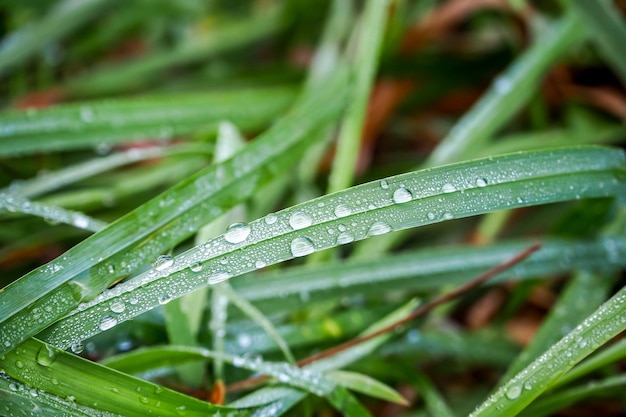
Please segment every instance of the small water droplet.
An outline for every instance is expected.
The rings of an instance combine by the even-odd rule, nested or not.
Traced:
[[[476,181],[476,185],[479,187],[483,187],[487,186],[487,182],[486,180],[482,178],[478,178]]]
[[[436,215],[434,213],[430,212],[427,214],[427,218],[430,220],[434,220],[436,217]]]
[[[144,404],[148,404],[148,399],[149,398],[142,396],[139,398],[141,403]]]
[[[251,231],[250,227],[245,225],[242,223],[234,223],[228,227],[228,229],[224,237],[226,241],[233,244],[240,243],[246,240],[249,235]]]
[[[443,185],[441,190],[442,190],[443,193],[451,193],[456,191],[456,190],[455,186],[449,183],[447,183]]]
[[[82,342],[75,342],[77,343],[72,343],[70,348],[73,353],[78,354],[82,353],[84,349],[84,346]]]
[[[533,389],[532,388],[532,384],[530,382],[526,382],[524,385],[524,389],[529,390]]]
[[[48,367],[56,360],[58,353],[54,348],[48,345],[43,345],[40,349],[36,357],[37,364]]]
[[[125,310],[125,306],[124,302],[118,299],[119,300],[114,300],[110,305],[110,310],[115,313],[121,313]]]
[[[132,305],[136,305],[137,304],[139,300],[135,297],[134,296],[129,299],[129,303]]]
[[[86,123],[90,123],[92,122],[94,118],[94,114],[92,109],[88,106],[84,106],[80,108],[80,117],[82,121]]]
[[[295,212],[290,216],[289,221],[290,226],[295,230],[306,228],[312,224],[312,220],[310,216],[302,212]]]
[[[164,305],[170,302],[172,299],[171,295],[164,293],[165,294],[161,294],[158,298],[158,302],[160,305]]]
[[[199,262],[198,262],[191,264],[190,267],[189,267],[192,272],[197,273],[201,271],[203,267],[201,263]]]
[[[336,206],[334,212],[335,216],[339,218],[340,217],[345,217],[351,214],[352,213],[351,209],[344,205],[340,204],[341,205]]]
[[[252,343],[252,338],[248,335],[244,333],[240,333],[237,337],[237,342],[239,346],[240,347],[245,349],[246,348],[250,347]]]
[[[399,204],[407,202],[412,200],[413,197],[411,192],[407,189],[403,187],[400,187],[394,191],[392,198],[394,203]]]
[[[207,281],[208,285],[213,285],[224,281],[232,277],[232,274],[228,272],[224,271],[218,271],[210,276]]]
[[[166,255],[162,255],[157,258],[153,264],[154,269],[158,271],[162,271],[172,266],[174,262],[174,259],[170,256]]]
[[[110,274],[114,274],[115,273],[115,269],[114,265],[110,264],[107,264],[106,268],[108,273]]]
[[[449,220],[453,219],[454,216],[450,213],[447,212],[442,214],[442,219],[445,220]]]
[[[520,386],[516,385],[512,385],[506,392],[506,396],[508,399],[513,400],[517,399],[520,395],[522,390]]]
[[[257,260],[255,263],[255,267],[258,269],[264,268],[267,265],[266,262],[265,262],[261,260]]]
[[[340,233],[337,237],[336,244],[339,245],[350,243],[354,241],[354,237],[348,233],[344,232],[342,233]]]
[[[292,255],[295,257],[300,257],[308,255],[314,252],[315,248],[313,242],[309,238],[305,237],[297,237],[292,241],[290,246]]]
[[[388,182],[384,179],[380,181],[380,187],[383,189],[387,189],[389,187]]]
[[[277,216],[273,213],[269,213],[271,214],[266,215],[264,219],[265,223],[269,225],[270,225],[274,224],[277,220]]]
[[[18,359],[15,363],[16,367],[20,369],[22,369],[24,366],[23,362],[19,360]]]
[[[386,223],[381,221],[377,221],[371,225],[367,232],[367,236],[376,236],[380,235],[385,234],[391,231],[391,227]]]
[[[100,330],[104,331],[113,328],[117,323],[117,319],[111,316],[108,315],[104,317],[103,318],[99,326]]]

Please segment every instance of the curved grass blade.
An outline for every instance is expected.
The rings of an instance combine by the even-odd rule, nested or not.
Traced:
[[[581,323],[570,333],[548,349],[548,350],[519,373],[509,380],[472,413],[472,417],[487,416],[516,415],[525,408],[536,398],[555,384],[557,380],[580,361],[621,332],[626,328],[626,287],[624,287]]]
[[[616,196],[625,199],[624,154],[619,151],[597,147],[580,147],[506,155],[409,173],[361,185],[292,207],[240,227],[180,255],[164,268],[153,269],[83,305],[47,330],[41,337],[58,347],[68,347],[71,343],[87,338],[159,305],[159,300],[175,298],[201,287],[218,283],[266,265],[308,255],[316,251],[397,230],[500,210],[584,198]],[[110,303],[123,304],[124,311],[111,313]]]
[[[219,123],[226,119],[245,129],[255,129],[267,125],[294,101],[295,89],[287,87],[275,87],[215,92],[157,95],[140,98],[132,98],[59,105],[43,109],[19,111],[13,110],[0,113],[0,155],[19,155],[50,151],[80,149],[148,139],[166,140],[198,131],[216,131]]]
[[[318,137],[318,132],[326,130],[326,125],[333,122],[343,107],[345,86],[345,73],[339,72],[326,85],[302,99],[287,116],[233,157],[222,163],[207,168],[188,178],[161,195],[122,217],[101,232],[89,237],[57,259],[30,273],[3,289],[0,294],[0,355],[78,306],[81,301],[92,298],[118,279],[129,274],[164,251],[189,236],[205,224],[249,196],[259,187],[286,171]],[[35,309],[42,314],[39,320],[30,320]]]
[[[160,386],[138,379],[71,354],[60,351],[35,339],[29,339],[12,352],[7,353],[1,365],[8,376],[27,384],[33,388],[61,398],[72,397],[72,402],[93,408],[131,417],[142,417],[149,414],[179,417],[182,411],[187,416],[203,416],[230,413],[237,415],[248,415],[245,412],[204,402]]]
[[[416,385],[425,403],[428,410],[433,417],[454,417],[454,414],[444,399],[430,379],[425,375],[421,373],[418,373],[411,378]]]
[[[5,37],[2,41],[0,49],[0,77],[4,76],[12,70],[15,66],[19,65],[51,43],[60,39],[93,18],[110,2],[106,0],[87,0],[79,2],[67,0],[58,4],[46,17]]]
[[[385,384],[379,381],[361,373],[336,370],[326,373],[327,378],[346,388],[369,396],[375,398],[407,406],[408,402],[397,391]]]

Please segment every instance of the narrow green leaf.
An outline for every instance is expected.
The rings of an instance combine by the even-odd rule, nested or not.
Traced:
[[[454,417],[454,415],[445,401],[432,382],[423,373],[418,373],[411,378],[416,384],[420,394],[423,398],[426,404],[427,409],[433,417]]]
[[[624,196],[626,192],[621,172],[624,166],[624,156],[622,152],[596,147],[576,148],[513,154],[455,164],[434,169],[409,173],[361,185],[293,207],[252,222],[180,255],[165,267],[150,270],[85,304],[48,329],[42,336],[46,341],[60,347],[67,347],[72,343],[89,337],[157,306],[162,298],[175,298],[201,287],[214,284],[270,264],[307,255],[316,251],[396,230],[504,209],[591,197]],[[124,305],[124,311],[112,315],[109,306],[112,302]]]
[[[228,120],[244,129],[255,129],[266,126],[293,102],[295,94],[293,87],[275,87],[214,92],[155,95],[139,98],[130,98],[59,105],[37,110],[13,110],[0,113],[0,155],[15,155],[49,151],[91,148],[104,145],[109,146],[119,143],[150,139],[166,140],[198,131],[216,131],[220,121]]]
[[[372,397],[399,404],[408,405],[407,400],[402,397],[397,391],[385,384],[379,381],[361,373],[336,370],[325,374],[329,379],[346,388]]]
[[[561,376],[587,356],[621,332],[626,328],[626,287],[624,287],[567,335],[554,345],[522,371],[509,380],[472,413],[472,417],[487,416],[515,416],[541,394],[552,387]]]

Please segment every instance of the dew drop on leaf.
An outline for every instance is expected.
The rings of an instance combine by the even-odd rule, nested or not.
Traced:
[[[110,310],[115,313],[122,313],[125,309],[125,305],[123,301],[119,300],[114,300],[110,305]]]
[[[173,265],[174,261],[172,257],[167,255],[162,255],[157,258],[153,264],[154,269],[158,271],[162,271],[168,268]]]
[[[430,220],[434,220],[436,217],[434,213],[430,212],[427,214],[427,218]]]
[[[443,193],[451,193],[456,191],[456,190],[455,186],[449,183],[447,183],[443,185],[441,190],[442,190]]]
[[[104,331],[113,328],[117,323],[117,319],[111,316],[108,315],[104,317],[103,318],[99,326],[100,330]]]
[[[344,205],[340,204],[335,207],[334,213],[336,217],[344,217],[349,215],[352,213],[351,209]]]
[[[354,241],[354,237],[348,233],[344,232],[342,233],[340,233],[337,237],[336,243],[339,245],[350,243]]]
[[[57,351],[49,345],[42,346],[37,354],[36,359],[37,363],[43,366],[50,366],[56,360],[57,356]]]
[[[246,240],[249,235],[251,231],[250,227],[245,225],[242,223],[235,223],[228,227],[228,229],[224,237],[226,241],[233,244],[240,243]]]
[[[520,386],[514,385],[513,384],[506,392],[506,397],[511,400],[513,400],[517,399],[520,395],[522,390]]]
[[[224,271],[218,271],[210,276],[207,281],[208,285],[211,285],[219,283],[224,281],[230,278],[232,275],[231,273]]]
[[[310,216],[302,212],[295,212],[290,216],[289,221],[290,226],[295,230],[306,228],[312,224],[312,220]]]
[[[305,237],[297,237],[292,241],[290,246],[291,252],[294,257],[300,257],[308,255],[314,252],[315,248],[313,242],[309,238]]]
[[[270,225],[274,224],[277,220],[277,216],[273,213],[271,213],[267,215],[266,216],[264,219],[265,223],[269,225]]]
[[[376,221],[378,222],[373,223],[368,230],[367,235],[368,236],[375,236],[385,234],[391,231],[391,227],[386,223],[381,221]]]
[[[201,263],[199,262],[198,262],[191,264],[190,267],[189,267],[192,272],[197,273],[201,271],[203,267]]]
[[[172,300],[172,298],[169,294],[165,293],[163,294],[161,294],[158,298],[158,302],[160,305],[164,305],[168,303]]]
[[[380,187],[383,189],[387,189],[389,186],[387,181],[383,179],[383,180],[380,181]]]
[[[78,354],[82,353],[84,349],[84,346],[82,342],[75,342],[77,343],[72,343],[70,348],[73,353]]]
[[[392,198],[394,203],[399,204],[404,203],[410,201],[413,197],[411,192],[407,189],[403,187],[400,187],[394,191]]]
[[[486,180],[482,178],[478,178],[476,181],[476,185],[479,187],[483,187],[487,186],[487,182]]]
[[[261,260],[257,260],[255,263],[255,267],[258,269],[264,268],[267,265],[266,262],[265,262]]]

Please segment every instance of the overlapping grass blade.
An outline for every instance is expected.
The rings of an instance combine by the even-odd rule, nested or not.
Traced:
[[[49,151],[79,149],[142,140],[165,140],[199,131],[214,132],[221,121],[228,120],[244,129],[257,129],[265,126],[287,109],[294,99],[296,91],[289,87],[263,88],[217,91],[202,93],[181,93],[165,95],[154,95],[143,98],[131,98],[58,105],[44,109],[19,111],[13,110],[0,113],[0,155],[30,154]]]
[[[166,416],[180,416],[181,412],[189,416],[219,415],[219,413],[232,413],[236,415],[247,415],[246,412],[210,404],[146,381],[141,380],[89,361],[72,354],[60,351],[35,339],[30,339],[11,352],[7,353],[2,366],[7,375],[34,388],[63,399],[71,397],[73,402],[92,408],[130,417],[151,414]]]
[[[361,185],[290,208],[238,228],[180,255],[165,267],[152,269],[85,304],[45,332],[43,339],[59,347],[68,347],[72,342],[87,338],[159,305],[165,299],[175,298],[192,291],[265,266],[350,242],[407,228],[504,209],[586,198],[616,196],[622,198],[626,195],[623,173],[624,157],[623,152],[597,147],[576,147],[544,151],[512,154],[455,164],[434,169],[409,173]],[[112,315],[109,305],[113,303],[124,305],[123,311]]]
[[[555,384],[557,380],[580,361],[621,332],[626,328],[626,287],[624,287],[582,322],[566,336],[552,346],[548,350],[520,372],[510,379],[471,414],[472,417],[487,416],[516,415],[525,408],[536,398]]]
[[[345,78],[340,72],[323,87],[305,98],[284,118],[234,157],[197,173],[161,195],[122,217],[110,226],[80,243],[59,258],[21,278],[4,289],[0,294],[0,336],[3,341],[0,351],[5,352],[50,324],[77,306],[82,301],[92,298],[118,279],[127,275],[195,232],[203,225],[252,194],[257,188],[283,172],[298,159],[315,140],[320,127],[333,122],[343,107]],[[43,310],[39,320],[30,320],[35,311]]]

